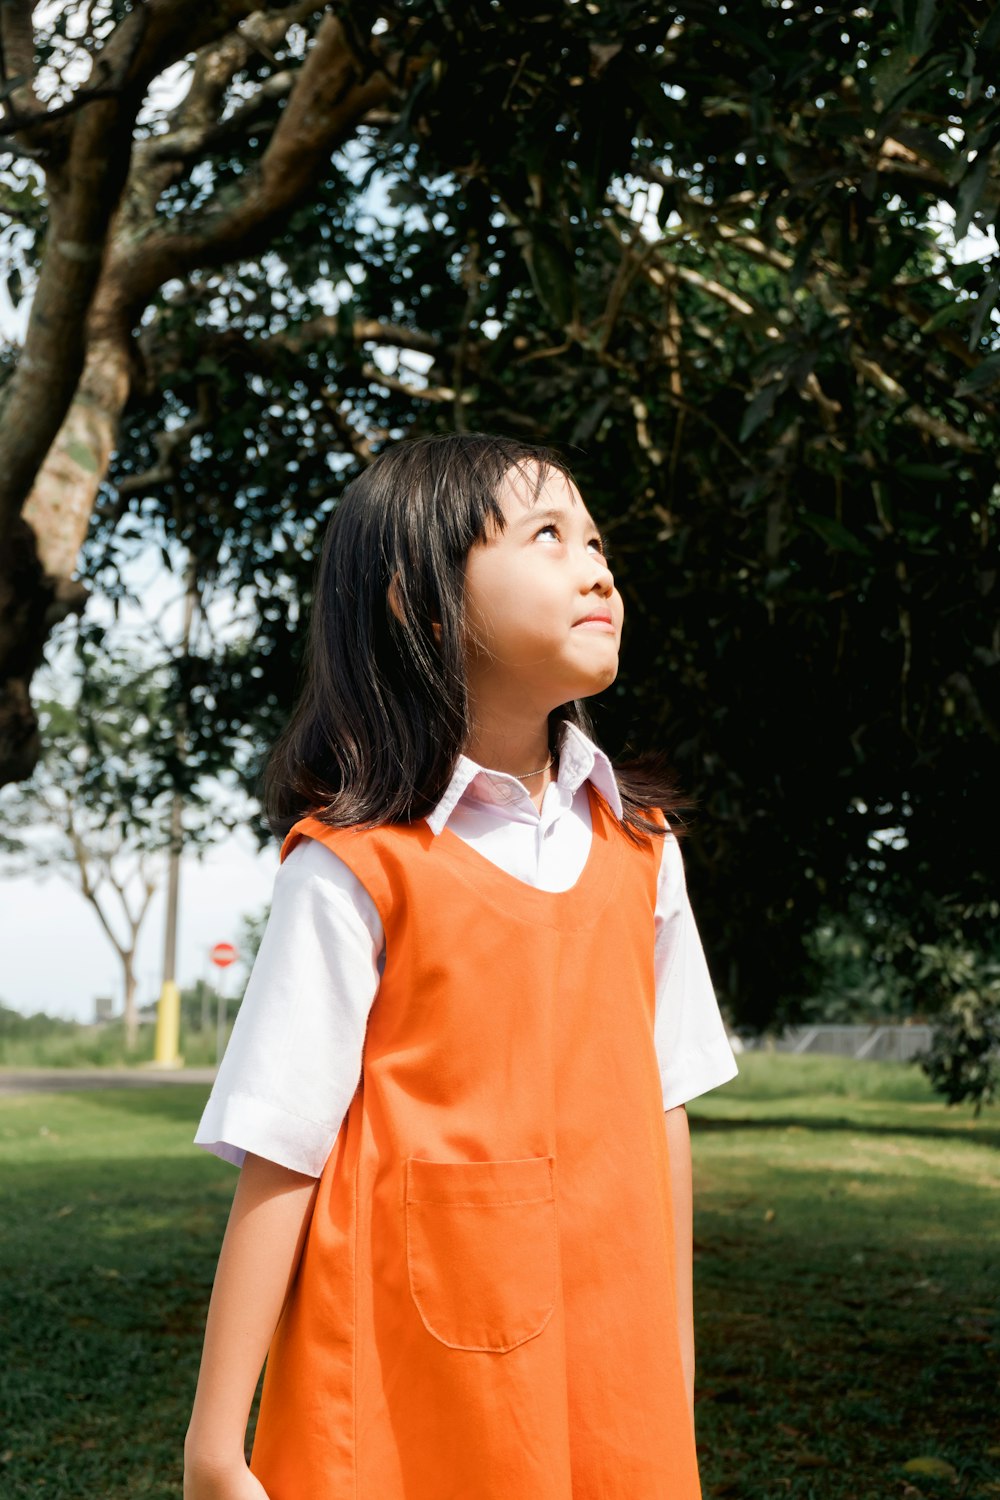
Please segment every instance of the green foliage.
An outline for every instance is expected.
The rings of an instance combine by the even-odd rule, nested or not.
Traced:
[[[48,1016],[39,1011],[30,1016],[25,1016],[0,1002],[0,1067],[14,1067],[25,1063],[21,1061],[26,1055],[33,1059],[40,1044],[63,1044],[72,1037],[74,1042],[82,1029],[74,1023]]]
[[[85,855],[91,887],[132,879],[117,868],[126,866],[144,880],[148,857],[165,854],[170,842],[171,803],[175,789],[184,797],[184,838],[187,847],[211,842],[221,828],[238,819],[238,810],[217,785],[206,782],[206,756],[188,751],[179,735],[186,711],[183,696],[187,679],[182,660],[175,675],[170,664],[122,635],[116,639],[87,627],[73,628],[66,638],[73,645],[72,670],[50,683],[53,695],[37,704],[45,751],[29,783],[4,789],[5,829],[0,851],[13,857],[10,867],[69,866],[80,880],[79,859]]]
[[[77,1029],[75,1023],[38,1012],[31,1014],[24,1014],[0,1002],[0,1049],[11,1041],[31,1040],[56,1033],[65,1033]],[[4,1060],[2,1050],[0,1051],[0,1061]]]
[[[148,1067],[154,1058],[155,1026],[149,1022],[140,1028],[138,1046],[133,1050],[127,1050],[124,1021],[120,1018],[97,1024],[87,1024],[39,1013],[26,1017],[0,1004],[0,1067],[16,1069],[115,1069]],[[201,1025],[200,996],[186,989],[182,994],[182,1013],[180,1049],[186,1067],[213,1066],[216,1061],[216,1039],[214,997],[207,1028]],[[230,1021],[224,1031],[224,1043],[231,1032],[232,1006],[230,1006]]]
[[[1000,964],[979,964],[975,955],[965,950],[922,945],[926,977],[946,992],[946,1000],[936,1026],[933,1048],[920,1062],[937,1091],[953,1104],[972,1100],[978,1113],[983,1104],[994,1102],[1000,1093]]]
[[[257,955],[264,933],[269,915],[269,905],[256,912],[244,914],[241,920],[239,934],[236,945],[245,972],[249,974]]]
[[[1000,1080],[1000,949],[997,944],[996,921],[1000,908],[994,897],[970,905],[926,891],[914,902],[910,886],[892,878],[882,886],[870,879],[868,892],[855,888],[843,913],[823,924],[807,945],[817,973],[815,997],[798,1008],[806,1018],[830,1020],[879,1020],[912,1018],[931,1022],[935,1029],[932,1050],[919,1063],[938,1090],[950,1102],[970,1101],[978,1109],[996,1099]],[[872,873],[883,878],[884,862],[875,858]]]
[[[662,743],[700,804],[687,850],[690,886],[718,988],[734,1019],[753,1028],[800,1011],[816,977],[809,934],[844,915],[871,941],[882,1001],[907,1008],[913,951],[896,938],[908,921],[915,945],[940,939],[943,905],[980,908],[997,881],[996,847],[983,814],[996,781],[1000,664],[997,642],[997,260],[957,261],[945,223],[982,233],[997,225],[1000,31],[984,7],[880,2],[864,8],[779,3],[530,7],[417,1],[379,31],[382,42],[425,62],[391,114],[364,124],[317,176],[310,200],[269,238],[163,288],[136,329],[141,368],[83,572],[115,599],[120,560],[149,539],[184,543],[206,589],[238,593],[246,633],[174,663],[166,706],[189,705],[190,770],[164,762],[168,781],[234,767],[248,793],[294,696],[319,537],[343,484],[389,439],[467,426],[561,445],[610,544],[627,611],[622,675],[598,708],[598,730],[611,749]],[[253,184],[277,111],[264,104],[248,130],[210,133],[208,150],[172,175],[158,205],[159,222],[197,228]],[[231,83],[232,106],[303,57],[312,21],[268,58],[257,52]],[[361,17],[347,4],[335,8],[361,44]],[[163,466],[164,437],[191,429]]]
[[[892,965],[878,965],[873,955],[876,939],[870,924],[855,921],[846,911],[830,914],[808,938],[805,945],[807,955],[813,966],[814,978],[811,993],[792,1009],[795,1020],[835,1024],[900,1021],[912,1014],[910,998]]]
[[[121,1020],[91,1025],[39,1013],[27,1017],[5,1007],[0,1007],[0,1066],[11,1068],[106,1068],[146,1062],[152,1059],[152,1039],[150,1027],[136,1052],[126,1053],[124,1025]]]

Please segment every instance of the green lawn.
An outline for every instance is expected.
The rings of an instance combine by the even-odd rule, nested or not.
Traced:
[[[705,1494],[744,1500],[870,1500],[1000,1496],[1000,1430],[998,1390],[1000,1255],[1000,1126],[993,1116],[945,1109],[914,1070],[884,1064],[747,1055],[739,1080],[690,1106],[695,1155],[699,1374],[698,1429]],[[0,1495],[112,1500],[180,1496],[180,1451],[197,1368],[205,1305],[236,1172],[189,1145],[206,1089],[173,1085],[145,1090],[6,1097],[0,1106]],[[937,1460],[940,1476],[905,1468],[911,1460]]]
[[[971,1109],[950,1110],[934,1097],[919,1071],[899,1065],[749,1054],[741,1060],[741,1078],[691,1105],[697,1180],[696,1259],[699,1355],[698,1424],[706,1494],[739,1497],[795,1496],[803,1500],[875,1500],[887,1496],[1000,1496],[1000,1308],[1000,1124],[987,1114],[974,1122]],[[928,1459],[919,1473],[907,1466]]]

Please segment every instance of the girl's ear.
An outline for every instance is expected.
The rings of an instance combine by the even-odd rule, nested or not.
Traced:
[[[393,613],[401,623],[404,619],[404,612],[399,590],[400,575],[398,570],[393,576],[388,587],[387,596],[389,606]],[[432,621],[432,629],[436,641],[440,641],[442,626],[438,621]]]

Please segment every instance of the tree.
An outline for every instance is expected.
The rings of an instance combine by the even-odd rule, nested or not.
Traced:
[[[130,535],[182,540],[215,587],[237,591],[250,616],[238,656],[223,648],[190,663],[176,693],[197,702],[190,733],[206,756],[269,740],[292,694],[318,533],[339,488],[389,436],[458,427],[498,428],[566,446],[591,507],[609,534],[630,620],[623,674],[599,721],[612,747],[637,739],[665,742],[702,805],[691,842],[691,878],[723,997],[752,1025],[800,1001],[809,974],[803,940],[854,884],[874,884],[879,910],[951,891],[975,908],[997,865],[979,808],[994,781],[1000,717],[996,643],[997,265],[955,262],[940,220],[950,212],[956,236],[996,223],[1000,118],[994,87],[1000,23],[979,7],[878,3],[863,9],[785,4],[447,7],[420,0],[405,7],[346,8],[270,11],[201,43],[180,102],[143,116],[104,264],[151,268],[120,323],[128,356],[104,432],[116,456],[89,479],[85,576],[114,594],[116,559]],[[336,27],[346,74],[384,88],[326,140],[303,139],[310,180],[245,239],[224,232],[260,194],[272,153],[292,143],[298,87],[344,75],[311,63]],[[868,840],[887,825],[907,830],[876,872]],[[241,37],[268,23],[267,48],[241,50]],[[76,130],[95,101],[83,98],[66,117]]]
[[[67,704],[70,692],[40,704],[45,750],[30,781],[19,789],[7,788],[1,795],[5,827],[0,849],[7,858],[4,874],[50,869],[66,878],[92,906],[122,965],[126,1047],[133,1050],[138,1038],[135,957],[139,936],[160,881],[159,869],[170,845],[172,788],[157,777],[157,764],[176,751],[176,722],[166,710],[163,663],[137,670],[134,651],[120,648],[96,657],[84,645],[75,701]],[[194,844],[207,837],[212,820],[211,804],[190,787],[184,835]]]
[[[983,1104],[994,1102],[1000,1095],[1000,968],[994,963],[985,973],[975,954],[959,949],[946,956],[953,988],[947,999],[930,1052],[920,1062],[936,1091],[944,1094],[950,1105],[970,1100],[978,1117]],[[933,972],[942,968],[940,949],[931,949],[926,956]]]
[[[897,277],[916,247],[929,199],[954,200],[961,230],[995,208],[996,99],[982,81],[996,52],[996,25],[980,31],[976,7],[933,8],[883,4],[845,19],[837,7],[784,8],[768,0],[736,19],[725,6],[588,8],[500,15],[482,3],[444,14],[430,2],[402,8],[285,4],[266,11],[242,3],[61,5],[46,31],[33,32],[31,4],[4,7],[7,129],[29,164],[11,175],[7,200],[36,238],[46,225],[25,349],[11,371],[0,416],[0,532],[12,545],[1,612],[12,660],[6,705],[8,775],[24,774],[36,749],[26,688],[50,621],[83,601],[71,577],[136,375],[133,334],[165,283],[258,254],[328,187],[331,152],[363,129],[406,166],[401,188],[411,203],[434,200],[424,183],[413,193],[411,164],[440,167],[472,202],[461,226],[466,304],[447,350],[460,387],[484,335],[475,309],[494,292],[477,261],[484,246],[504,240],[527,275],[551,327],[587,343],[574,267],[578,250],[616,230],[603,201],[609,183],[632,171],[661,188],[661,217],[678,212],[670,243],[735,251],[738,261],[771,265],[814,293],[831,331],[852,320],[851,277],[865,297],[882,290],[894,314],[926,331],[924,311]],[[665,352],[683,335],[676,304],[680,287],[695,287],[735,320],[766,334],[744,436],[762,423],[784,390],[798,389],[832,421],[843,404],[822,392],[808,338],[790,338],[731,283],[667,256],[635,261],[623,246],[597,346],[607,353],[625,285],[638,274],[659,289]],[[865,387],[899,406],[902,421],[935,438],[976,451],[976,440],[907,392],[879,336],[873,349],[860,329],[844,351]],[[339,312],[342,336],[436,347],[432,332],[369,320],[355,327]],[[181,99],[169,109],[142,108],[151,82],[167,68],[193,55]],[[162,433],[160,465],[209,420],[208,380],[188,423]],[[983,277],[974,315],[981,336],[996,277]],[[679,398],[679,348],[659,361]],[[965,393],[973,405],[994,377],[988,363]],[[933,348],[961,349],[947,317]],[[470,74],[481,91],[474,118],[466,110]],[[90,62],[90,78],[72,87],[72,63]],[[39,96],[46,67],[56,77],[51,102]],[[87,246],[65,270],[63,245]],[[643,418],[647,454],[660,456]],[[894,194],[905,211],[882,212]]]
[[[0,656],[7,690],[0,702],[0,745],[7,779],[28,774],[38,747],[26,692],[51,624],[85,602],[71,575],[117,435],[117,424],[132,383],[132,335],[152,294],[174,276],[251,251],[288,218],[310,191],[315,171],[362,116],[394,95],[400,59],[384,57],[378,38],[370,37],[360,60],[339,20],[314,4],[286,3],[266,12],[240,0],[146,0],[146,4],[66,4],[56,8],[47,34],[34,32],[31,0],[17,0],[3,7],[2,46],[5,66],[7,134],[43,173],[13,174],[11,198],[45,232],[26,340],[5,388],[0,416],[0,537],[10,551],[0,582]],[[194,226],[178,215],[165,226],[158,212],[159,201],[194,176],[214,143],[270,126],[268,145],[235,193],[220,183],[213,209]],[[147,90],[158,74],[195,54],[183,102],[164,120],[138,123]],[[40,62],[61,43],[63,56],[55,104],[46,107],[36,88]],[[266,82],[238,104],[235,119],[221,115],[246,82],[259,79],[258,59],[266,59]],[[288,42],[289,29],[312,22],[309,49]],[[73,89],[67,81],[83,57],[92,64],[90,78]],[[278,68],[272,48],[285,45],[289,51]]]

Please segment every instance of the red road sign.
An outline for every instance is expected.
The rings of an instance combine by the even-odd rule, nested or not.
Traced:
[[[222,969],[237,961],[238,955],[236,948],[230,943],[222,942],[213,946],[210,952],[211,962]]]

